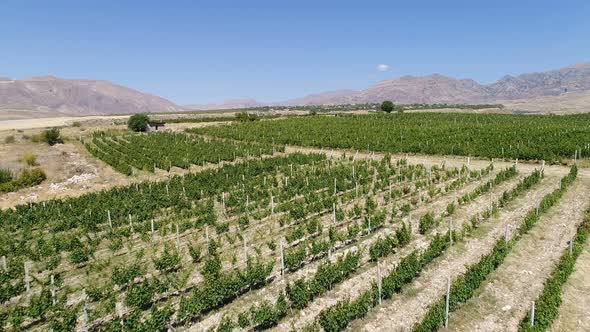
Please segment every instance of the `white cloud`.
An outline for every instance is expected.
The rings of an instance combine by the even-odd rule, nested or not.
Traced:
[[[389,70],[390,66],[385,64],[379,64],[376,69],[381,72],[383,72]]]

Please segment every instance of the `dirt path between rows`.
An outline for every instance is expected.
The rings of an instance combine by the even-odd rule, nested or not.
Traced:
[[[288,330],[292,327],[301,328],[307,324],[311,323],[319,314],[321,310],[326,308],[349,296],[354,298],[369,288],[371,281],[375,280],[377,267],[374,263],[369,266],[361,269],[361,272],[356,274],[335,287],[333,290],[311,302],[307,308],[284,320],[276,329],[277,331]],[[381,261],[381,268],[383,275],[387,274],[400,259],[414,250],[420,248],[428,247],[429,241],[426,237],[418,235],[417,232],[419,222],[418,217],[429,211],[433,211],[437,217],[445,208],[447,204],[453,200],[453,195],[450,196],[448,201],[438,201],[433,204],[425,206],[416,213],[414,218],[412,218],[413,240],[408,246],[400,249],[394,254],[384,258]],[[456,222],[456,227],[460,227],[458,215],[462,214],[470,216],[480,209],[484,210],[489,199],[488,195],[483,195],[459,209],[454,219]],[[516,181],[509,181],[493,189],[492,197],[495,200],[499,198],[503,191],[513,187]],[[437,229],[444,232],[448,227],[445,219]],[[467,222],[466,217],[462,221]]]
[[[540,219],[535,227],[516,244],[500,267],[492,273],[480,289],[481,293],[470,300],[458,311],[450,316],[449,331],[517,331],[521,320],[529,309],[532,301],[537,298],[543,288],[544,282],[567,247],[567,243],[575,234],[577,225],[583,220],[585,208],[588,204],[588,197],[590,197],[590,179],[581,178],[576,180],[556,205],[548,213]]]
[[[562,289],[562,303],[559,309],[559,315],[553,324],[548,330],[553,332],[570,331],[590,331],[590,242],[588,242],[583,251],[576,261],[575,270],[564,285]]]
[[[497,240],[505,234],[507,227],[511,230],[515,229],[527,212],[538,204],[543,196],[556,188],[559,181],[557,177],[547,177],[530,191],[512,202],[503,210],[501,210],[499,216],[483,223],[473,236],[449,249],[442,257],[436,260],[424,269],[419,277],[402,290],[401,294],[397,295],[370,311],[364,319],[354,322],[349,329],[355,331],[409,331],[413,325],[421,319],[432,304],[441,297],[446,288],[447,277],[455,278],[466,271],[466,266],[476,263],[481,256],[489,252]]]

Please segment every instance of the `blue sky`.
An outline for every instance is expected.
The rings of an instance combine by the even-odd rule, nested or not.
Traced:
[[[2,0],[0,9],[0,75],[16,78],[50,74],[66,78],[90,78],[103,79],[162,96],[180,104],[217,102],[230,98],[252,97],[264,101],[277,101],[323,91],[348,88],[363,89],[378,81],[408,75],[439,73],[459,78],[469,77],[485,83],[493,81],[504,75],[551,69],[582,61],[590,61],[590,1],[476,1],[237,1],[158,1]]]

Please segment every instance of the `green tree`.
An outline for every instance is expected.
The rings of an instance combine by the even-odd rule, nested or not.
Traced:
[[[380,107],[381,110],[387,113],[391,113],[394,109],[394,105],[392,101],[386,100],[387,101],[383,101]]]
[[[130,117],[127,124],[129,129],[138,132],[143,132],[147,129],[149,121],[149,117],[145,114],[144,114],[138,113],[140,114],[135,114]]]
[[[47,130],[43,131],[42,136],[43,141],[52,146],[58,143],[63,143],[63,141],[60,135],[60,130],[57,128],[52,128]]]

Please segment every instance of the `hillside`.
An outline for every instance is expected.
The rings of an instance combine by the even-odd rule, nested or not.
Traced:
[[[529,73],[516,76],[507,75],[492,84],[481,84],[471,79],[458,79],[438,74],[419,77],[411,76],[405,76],[390,80],[382,81],[364,90],[358,91],[347,90],[346,92],[336,95],[332,92],[320,93],[286,101],[281,104],[290,105],[337,104],[379,102],[385,99],[389,99],[399,103],[409,104],[414,103],[494,103],[500,101],[532,98],[546,96],[556,96],[564,93],[590,90],[590,62],[585,62],[555,70],[537,73]]]
[[[0,78],[0,109],[4,115],[0,119],[72,115],[76,116],[93,115],[121,114],[143,112],[168,112],[180,110],[178,106],[171,102],[160,97],[138,91],[106,81],[83,79],[62,79],[51,76],[33,77],[20,80],[15,80],[7,78]]]

